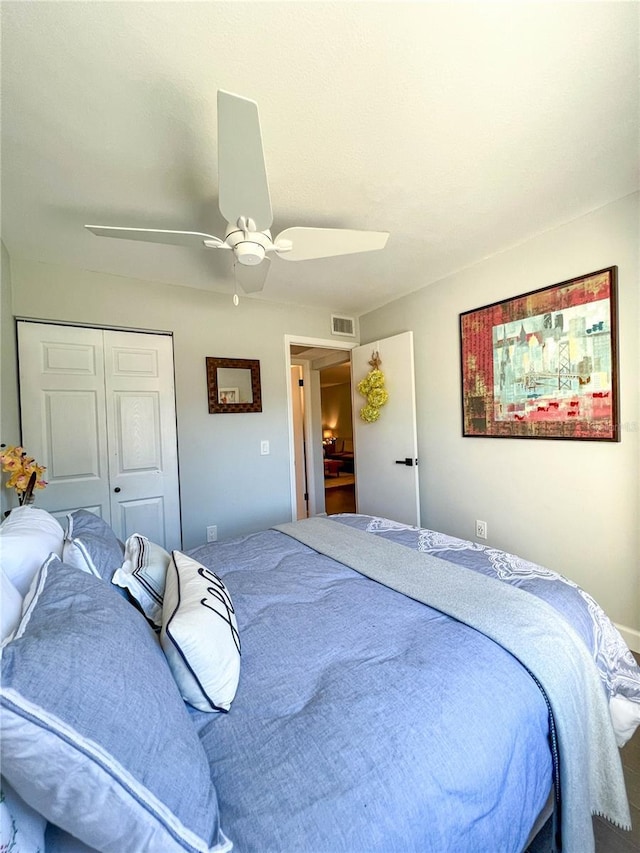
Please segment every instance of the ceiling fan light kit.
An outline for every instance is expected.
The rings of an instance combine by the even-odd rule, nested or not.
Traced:
[[[231,249],[236,261],[244,267],[258,267],[271,252],[289,261],[308,260],[378,250],[386,245],[388,232],[306,227],[292,227],[284,230],[273,241],[270,230],[273,219],[263,151],[257,104],[251,100],[219,89],[218,94],[218,154],[219,208],[228,224],[224,239],[200,232],[87,225],[87,229],[98,236],[210,249]],[[257,292],[263,288],[269,267],[265,263],[262,275],[239,281],[246,293]]]
[[[255,230],[255,223],[251,220],[246,221],[244,217],[240,217],[236,226],[229,225],[225,235],[225,247],[233,249],[236,260],[241,264],[248,266],[258,265],[265,258],[266,252],[274,249],[269,230],[261,232]],[[216,249],[216,245],[209,246],[206,241],[204,245]]]

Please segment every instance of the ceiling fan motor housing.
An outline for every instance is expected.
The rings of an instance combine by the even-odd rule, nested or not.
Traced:
[[[273,249],[273,245],[270,232],[251,231],[242,229],[235,226],[229,226],[224,240],[233,250],[238,262],[244,265],[258,265],[265,257],[266,251]]]

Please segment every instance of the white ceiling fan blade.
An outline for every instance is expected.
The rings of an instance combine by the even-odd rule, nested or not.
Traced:
[[[265,258],[260,264],[252,266],[237,264],[235,268],[235,274],[238,282],[246,294],[260,292],[264,287],[268,274],[270,266],[269,258]]]
[[[218,155],[219,209],[228,223],[236,224],[240,217],[253,220],[257,231],[263,231],[270,228],[273,218],[263,150],[257,104],[253,101],[219,89],[217,98],[218,120]]]
[[[190,247],[205,248],[204,241],[206,240],[214,243],[216,247],[226,245],[223,240],[211,235],[197,232],[177,231],[154,229],[150,229],[115,227],[92,225],[85,225],[85,227],[97,236],[117,238]]]
[[[388,232],[363,231],[357,230],[303,227],[292,227],[280,233],[274,242],[279,256],[285,260],[296,261],[378,250],[384,248],[389,236]],[[278,246],[285,241],[290,242],[292,247],[290,251],[278,252]]]

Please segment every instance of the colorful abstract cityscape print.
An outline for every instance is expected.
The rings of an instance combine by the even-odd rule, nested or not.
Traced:
[[[460,315],[463,398],[463,434],[469,436],[555,438],[619,441],[617,409],[616,324],[616,267],[468,312]]]

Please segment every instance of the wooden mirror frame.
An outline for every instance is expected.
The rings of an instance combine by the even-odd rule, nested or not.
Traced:
[[[239,359],[212,357],[206,357],[206,364],[209,413],[246,413],[262,411],[261,393],[260,362],[256,359]],[[226,403],[219,402],[218,368],[248,369],[251,373],[252,402]]]

